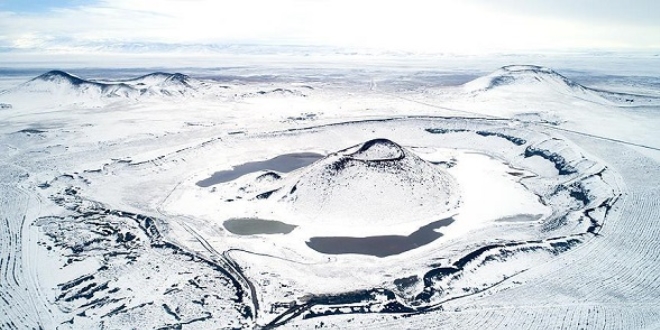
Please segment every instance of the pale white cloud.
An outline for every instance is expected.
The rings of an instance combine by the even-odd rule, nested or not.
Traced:
[[[524,15],[560,17],[567,19],[585,22],[619,25],[658,26],[658,14],[660,10],[660,2],[656,0],[544,0],[462,0],[480,5],[490,10],[505,10],[520,15]]]
[[[439,0],[376,1],[372,0],[281,0],[277,1],[261,0],[228,1],[206,0],[118,0],[112,1],[104,0],[94,4],[30,14],[0,13],[0,29],[3,33],[0,43],[9,47],[51,47],[58,44],[110,43],[121,42],[200,43],[251,43],[325,45],[414,51],[449,52],[514,51],[518,50],[628,47],[637,48],[660,47],[660,28],[647,21],[637,26],[629,19],[619,21],[587,20],[571,15],[544,15],[542,10],[515,9],[511,6],[498,7],[480,0],[459,1]]]

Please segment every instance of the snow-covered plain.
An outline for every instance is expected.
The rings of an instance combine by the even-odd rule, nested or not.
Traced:
[[[0,221],[0,328],[319,328],[588,328],[609,329],[659,327],[660,295],[656,242],[660,191],[660,87],[655,76],[603,76],[585,71],[566,77],[559,70],[531,65],[508,65],[477,77],[459,68],[454,72],[380,67],[373,71],[338,66],[317,71],[244,67],[227,74],[186,74],[159,72],[131,76],[135,71],[99,71],[91,78],[56,70],[28,77],[0,91]]]

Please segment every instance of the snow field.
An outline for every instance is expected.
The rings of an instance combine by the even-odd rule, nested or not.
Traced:
[[[391,93],[379,82],[363,86],[280,83],[203,83],[186,76],[160,74],[122,82],[128,86],[149,85],[147,96],[122,94],[108,98],[107,82],[77,81],[75,76],[54,88],[40,80],[0,96],[13,106],[1,111],[1,166],[0,310],[5,316],[0,327],[120,328],[139,327],[229,328],[259,326],[361,328],[628,328],[657,327],[658,297],[655,244],[660,178],[657,163],[634,150],[654,157],[656,120],[653,97],[610,93],[581,86],[546,68],[507,67],[463,87]],[[314,236],[409,235],[428,223],[428,218],[376,227],[374,219],[361,224],[331,217],[313,225],[306,214],[277,201],[288,196],[296,180],[310,182],[319,177],[306,168],[282,174],[287,190],[264,199],[255,199],[264,187],[256,183],[257,172],[225,184],[202,188],[194,184],[218,171],[288,153],[313,152],[324,155],[377,138],[389,139],[453,176],[462,199],[451,224],[434,230],[444,235],[430,243],[386,258],[359,254],[327,254],[313,250],[305,243]],[[228,233],[222,221],[247,215],[298,225],[290,234],[241,236]],[[340,203],[345,214],[372,214],[355,196]],[[388,148],[368,157],[391,156]],[[241,188],[242,201],[228,202]]]

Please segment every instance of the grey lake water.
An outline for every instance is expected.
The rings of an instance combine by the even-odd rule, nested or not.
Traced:
[[[196,184],[201,187],[209,187],[214,185],[231,181],[236,179],[246,174],[264,170],[268,170],[286,173],[308,165],[325,156],[324,155],[308,152],[302,153],[294,153],[281,155],[268,160],[251,162],[246,163],[236,166],[230,170],[216,172],[208,178],[198,181]]]
[[[298,226],[287,224],[283,222],[271,220],[266,220],[254,218],[240,218],[236,219],[232,219],[224,221],[223,226],[230,232],[237,235],[247,235],[270,234],[287,234],[293,231]]]
[[[355,254],[370,255],[378,257],[385,257],[402,253],[429,244],[444,235],[435,229],[448,226],[455,221],[452,217],[433,222],[420,228],[408,236],[398,235],[390,235],[363,237],[313,237],[306,243],[308,247],[318,252],[326,254]],[[292,232],[297,226],[278,221],[253,218],[237,218],[223,221],[224,228],[235,235],[287,234]]]
[[[420,228],[408,236],[393,235],[362,237],[313,237],[306,243],[309,247],[318,252],[328,254],[357,254],[370,255],[378,257],[385,257],[406,252],[430,243],[444,235],[434,230],[436,229],[447,226],[456,221],[452,218],[448,218],[433,222]]]

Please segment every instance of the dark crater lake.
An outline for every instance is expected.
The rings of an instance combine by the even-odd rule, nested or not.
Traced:
[[[236,219],[232,219],[222,222],[225,229],[234,234],[239,235],[277,234],[287,234],[293,231],[297,227],[294,225],[290,225],[283,222],[271,220],[266,220],[254,218],[240,218]]]
[[[286,173],[308,165],[325,156],[320,154],[308,152],[302,153],[294,153],[281,155],[268,160],[251,162],[246,163],[236,166],[230,170],[216,172],[209,177],[199,181],[196,184],[201,187],[209,187],[214,185],[231,181],[236,179],[246,174],[264,170],[268,170]]]
[[[312,249],[318,252],[326,254],[356,254],[369,255],[379,257],[386,257],[406,252],[430,243],[444,235],[434,230],[436,229],[447,226],[456,221],[452,218],[448,218],[433,222],[420,228],[408,236],[393,235],[362,237],[312,237],[306,244]]]

